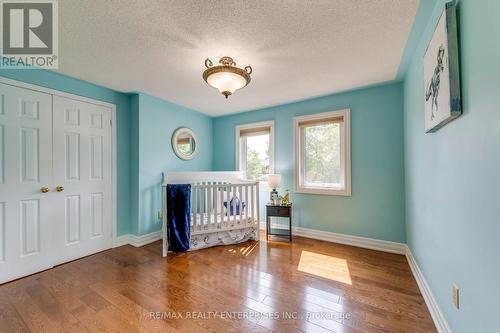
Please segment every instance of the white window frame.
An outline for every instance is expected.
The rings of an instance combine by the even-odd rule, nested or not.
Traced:
[[[242,130],[250,130],[255,128],[259,128],[268,126],[270,127],[269,142],[269,173],[274,175],[275,169],[275,152],[274,141],[275,143],[274,134],[274,120],[269,120],[271,121],[267,121],[245,124],[237,125],[235,129],[235,134],[236,139],[235,144],[235,162],[236,170],[244,172],[243,167],[244,163],[240,163],[242,162],[240,158],[241,154],[240,138],[241,138],[240,134]],[[260,181],[260,184],[263,185],[263,189],[267,189],[267,181]]]
[[[351,143],[350,134],[351,130],[350,121],[350,109],[342,109],[342,110],[326,112],[309,115],[294,117],[294,164],[295,192],[300,193],[327,195],[351,196]],[[321,120],[327,118],[336,118],[341,116],[343,119],[343,132],[341,128],[341,146],[342,156],[344,163],[344,188],[339,189],[322,187],[314,187],[302,185],[302,160],[304,148],[299,125],[302,122],[306,121]]]

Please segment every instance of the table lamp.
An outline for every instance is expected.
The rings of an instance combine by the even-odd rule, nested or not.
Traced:
[[[272,203],[273,201],[273,196],[276,195],[277,197],[278,193],[275,188],[279,188],[281,183],[281,175],[277,174],[269,174],[268,177],[268,186],[273,189],[272,190],[270,193],[270,198]]]

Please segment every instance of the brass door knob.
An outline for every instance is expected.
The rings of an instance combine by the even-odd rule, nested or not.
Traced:
[[[62,186],[57,186],[56,189],[57,192],[60,192],[64,191],[64,187]]]
[[[39,190],[43,193],[47,193],[51,190],[46,186],[44,186]]]

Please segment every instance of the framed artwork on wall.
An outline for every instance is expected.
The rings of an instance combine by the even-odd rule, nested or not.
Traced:
[[[424,79],[425,132],[434,132],[462,114],[460,83],[458,39],[457,28],[457,6],[455,2],[449,2],[446,5],[437,25],[432,38],[429,43],[423,59]]]

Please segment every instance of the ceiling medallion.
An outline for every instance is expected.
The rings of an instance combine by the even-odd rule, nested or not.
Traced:
[[[237,67],[236,64],[231,57],[225,56],[218,61],[222,65],[213,66],[212,62],[208,57],[205,61],[205,65],[207,68],[203,74],[203,79],[211,86],[218,89],[225,97],[226,99],[236,91],[248,85],[251,80],[250,75],[252,72],[251,66],[247,66],[242,69]]]

